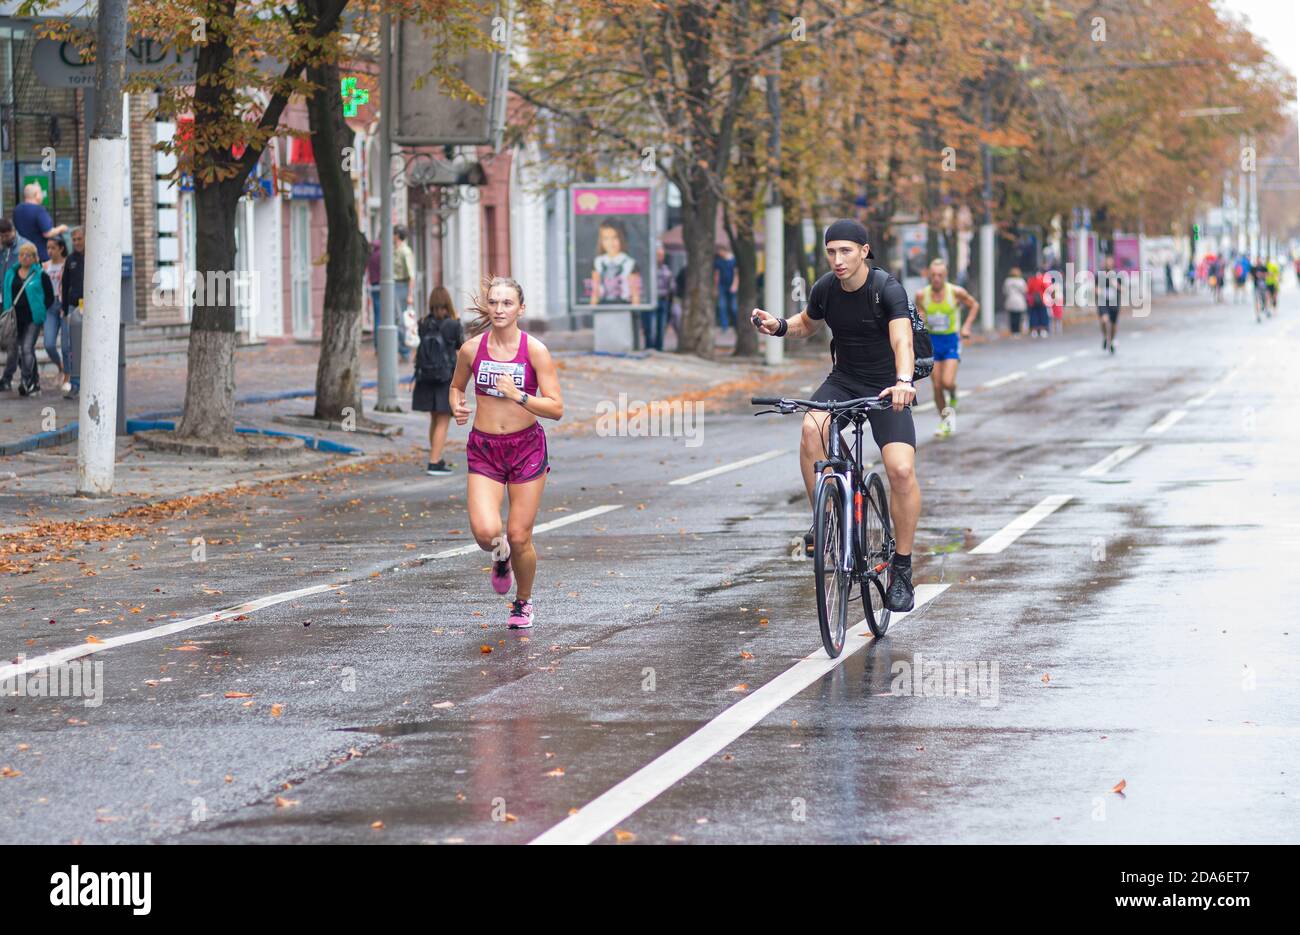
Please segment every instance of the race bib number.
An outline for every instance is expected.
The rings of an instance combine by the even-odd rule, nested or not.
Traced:
[[[509,376],[517,388],[523,391],[525,375],[524,369],[525,365],[521,362],[503,362],[488,360],[481,360],[479,366],[476,377],[476,385],[484,392],[490,395],[501,397],[505,396],[496,387],[497,377],[502,374]]]
[[[935,312],[927,314],[929,329],[933,332],[942,333],[949,330],[949,315],[944,312]]]

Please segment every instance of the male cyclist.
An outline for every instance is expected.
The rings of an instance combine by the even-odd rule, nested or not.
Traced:
[[[819,330],[824,320],[832,331],[832,371],[812,397],[816,401],[842,401],[871,396],[888,397],[893,404],[891,409],[866,412],[889,480],[892,524],[896,537],[896,550],[884,603],[888,610],[902,612],[914,608],[914,591],[911,581],[911,554],[922,498],[915,477],[916,434],[910,407],[916,395],[912,380],[914,365],[909,303],[905,288],[888,273],[879,274],[868,284],[873,256],[865,227],[855,220],[841,218],[825,228],[824,245],[831,270],[813,285],[806,310],[791,318],[779,319],[761,309],[754,309],[750,319],[762,332],[779,337],[805,337]],[[815,506],[814,462],[827,456],[829,413],[808,413],[804,417],[800,461],[808,499]],[[804,537],[806,549],[812,550],[812,531]]]
[[[916,293],[916,307],[922,311],[930,333],[934,352],[934,367],[931,377],[935,398],[936,409],[941,418],[935,437],[946,438],[954,432],[958,401],[956,381],[960,357],[960,338],[969,338],[972,324],[979,312],[979,303],[963,288],[947,281],[947,267],[942,259],[934,259],[927,270],[928,284]],[[968,310],[963,323],[958,306],[963,306]]]

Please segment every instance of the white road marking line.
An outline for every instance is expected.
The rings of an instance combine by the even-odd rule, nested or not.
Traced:
[[[723,465],[670,481],[668,485],[686,485],[710,478],[717,475],[746,467],[789,453],[788,449],[773,450],[738,461]]]
[[[1081,476],[1099,476],[1108,473],[1111,469],[1139,452],[1144,446],[1140,444],[1121,447],[1081,472]]]
[[[933,400],[925,403],[914,406],[912,411],[917,412],[933,410],[935,407]]]
[[[814,388],[811,384],[800,388],[799,392],[805,393],[812,392]]]
[[[176,633],[206,624],[225,620],[294,599],[332,590],[340,590],[344,585],[325,584],[267,596],[226,609],[172,622],[132,633],[110,638],[98,643],[87,643],[55,651],[0,668],[0,681],[109,649]]]
[[[1014,381],[1022,378],[1027,375],[1022,370],[988,381],[981,385],[981,388],[988,389],[994,388]]]
[[[1087,349],[1081,349],[1083,350],[1076,351],[1073,356],[1076,357],[1080,357],[1085,355],[1089,353]]]
[[[615,504],[596,507],[535,526],[533,531],[534,535],[558,528],[596,516],[604,514],[621,508],[622,504]],[[474,553],[481,551],[477,543],[473,542],[465,546],[457,547],[439,552],[418,556],[416,561],[425,561]]]
[[[834,669],[870,642],[869,636],[864,635],[865,621],[861,621],[849,631],[843,651],[837,659],[829,659],[821,648],[816,650],[755,691],[740,700],[665,753],[530,842],[534,844],[589,844],[640,809],[746,733],[779,707]],[[917,585],[914,613],[939,596],[949,585]],[[895,614],[891,620],[891,627],[905,619],[909,614]]]
[[[1238,366],[1233,368],[1222,378],[1200,395],[1187,399],[1184,405],[1191,407],[1199,406],[1214,396],[1230,383],[1238,374],[1242,368]],[[1255,359],[1253,357],[1248,359],[1247,366]]]
[[[1069,359],[1068,355],[1064,355],[1052,358],[1051,358],[1036,365],[1036,369],[1040,370],[1044,370],[1059,364],[1065,362]]]
[[[30,659],[0,667],[0,681],[108,649],[169,635],[206,624],[227,620],[237,616],[295,599],[346,587],[346,583],[336,582],[289,591],[258,598],[233,607],[111,638],[98,643],[87,643],[55,651]],[[622,508],[621,503],[596,507],[538,525],[534,529],[534,535]],[[417,560],[428,560],[479,551],[477,542],[467,546],[429,555],[419,556]]]
[[[1057,494],[1046,497],[1036,505],[971,550],[970,554],[995,554],[1001,552],[1042,520],[1073,498],[1071,494]]]
[[[1135,340],[1140,338],[1144,336],[1145,332],[1140,331],[1131,332],[1131,338]]]
[[[1187,415],[1187,410],[1177,409],[1171,411],[1161,419],[1146,429],[1146,434],[1162,434],[1178,422]]]

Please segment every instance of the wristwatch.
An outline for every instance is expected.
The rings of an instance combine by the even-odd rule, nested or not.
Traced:
[[[911,385],[913,383],[913,379],[910,377],[897,376],[897,382],[904,383]]]
[[[530,398],[529,394],[525,392],[521,392],[521,397],[517,401],[521,406],[525,406]]]

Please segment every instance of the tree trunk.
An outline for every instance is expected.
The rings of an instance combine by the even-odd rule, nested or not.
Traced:
[[[196,213],[196,284],[189,342],[184,414],[177,432],[178,436],[214,441],[228,440],[234,437],[234,407],[235,289],[230,287],[237,283],[236,254],[234,228],[239,189],[231,190],[228,183],[196,183],[194,192]]]
[[[783,312],[783,317],[790,317],[800,312],[807,301],[813,282],[808,279],[809,274],[802,239],[801,205],[793,199],[787,199],[783,206],[783,246],[786,281],[784,291],[786,302],[786,307]],[[804,281],[801,290],[802,300],[797,302],[792,298],[793,288],[793,280],[796,275]]]
[[[753,199],[740,198],[741,209],[736,217],[730,238],[732,249],[736,259],[737,292],[736,341],[734,356],[743,357],[755,357],[759,351],[759,336],[749,319],[752,309],[759,305],[757,285],[757,254],[753,216],[747,207]]]
[[[681,339],[678,352],[689,353],[710,360],[714,357],[714,323],[717,299],[714,283],[715,234],[718,200],[709,187],[708,180],[701,175],[682,204],[682,233],[688,259]]]
[[[338,65],[328,63],[307,68],[307,77],[319,90],[307,100],[311,133],[328,225],[326,279],[322,318],[321,348],[316,377],[315,418],[340,421],[348,415],[344,410],[351,408],[354,417],[361,413],[360,364],[360,342],[364,297],[363,280],[370,249],[361,230],[350,173],[343,168],[343,148],[352,146],[352,134],[344,118]],[[312,0],[306,5],[309,11],[320,16],[319,7],[341,4],[341,0]]]

